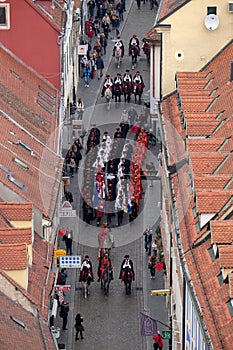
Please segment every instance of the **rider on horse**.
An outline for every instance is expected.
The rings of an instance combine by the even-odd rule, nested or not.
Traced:
[[[133,35],[129,42],[129,56],[131,56],[132,52],[132,48],[135,47],[136,47],[138,54],[139,56],[140,54],[140,48],[139,39],[138,39],[136,34],[133,34]]]
[[[123,84],[130,84],[130,88],[132,86],[133,78],[132,80],[132,75],[130,74],[128,69],[127,69],[123,77]]]
[[[111,259],[110,260],[108,252],[105,252],[103,256],[104,257],[100,257],[98,269],[98,282],[103,279],[104,272],[106,268],[110,268],[111,270],[111,278],[113,281],[113,275]]]
[[[124,53],[124,46],[123,42],[120,38],[120,36],[117,36],[117,41],[115,43],[113,50],[113,58],[115,55],[117,47],[118,48],[122,49],[121,50],[121,56],[123,59]]]
[[[120,273],[119,278],[120,279],[123,281],[124,280],[124,276],[126,269],[129,269],[131,271],[132,275],[132,279],[135,280],[135,276],[133,263],[131,259],[130,260],[129,255],[125,255],[124,259],[121,265]]]
[[[145,87],[142,76],[141,75],[139,71],[137,71],[133,79],[133,83],[139,85],[141,85],[142,89]]]
[[[119,73],[117,73],[117,77],[115,77],[114,81],[113,92],[114,96],[115,94],[115,99],[117,98],[116,94],[118,90],[119,92],[119,102],[120,100],[120,96],[123,92],[123,82],[121,76],[121,74]]]
[[[84,260],[83,261],[81,266],[80,273],[79,281],[83,281],[85,272],[85,270],[87,270],[91,277],[91,280],[94,281],[93,273],[92,268],[92,264],[90,260],[88,255],[86,255]]]
[[[107,88],[111,88],[110,89],[112,93],[113,82],[109,74],[108,76],[107,74],[106,78],[105,82],[104,82],[101,96],[104,97],[105,92]]]

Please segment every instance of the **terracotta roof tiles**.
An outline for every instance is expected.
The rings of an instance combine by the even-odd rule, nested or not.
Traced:
[[[191,152],[198,152],[202,153],[207,152],[217,152],[221,145],[222,146],[224,142],[224,139],[206,138],[202,139],[198,138],[199,139],[190,138],[186,140],[186,142],[188,146],[188,151]]]
[[[26,244],[0,244],[0,269],[5,270],[25,270],[27,267],[27,249]]]
[[[0,318],[1,328],[0,326],[1,348],[2,350],[17,349],[28,349],[53,350],[56,348],[53,342],[52,337],[49,331],[47,326],[40,322],[38,318],[31,313],[27,311],[17,303],[11,300],[11,299],[1,292],[0,293],[1,313]],[[21,326],[17,321],[17,320],[21,322],[25,327]],[[43,338],[45,335],[45,339]]]
[[[228,202],[232,197],[233,196],[233,192],[231,191],[208,191],[210,192],[204,191],[196,191],[197,205],[197,209],[199,214],[204,213],[218,213]]]
[[[7,216],[8,219],[12,221],[30,221],[32,220],[33,212],[33,208],[32,203],[28,202],[29,203],[21,202],[0,202],[0,212]]]
[[[21,244],[19,243],[31,244],[32,242],[32,229],[30,228],[0,228],[0,244]]]
[[[211,242],[216,244],[217,245],[227,244],[229,245],[233,243],[233,220],[213,220],[215,221],[211,221],[210,226],[211,224]]]
[[[186,120],[186,132],[189,137],[205,136],[206,137],[210,136],[215,130],[218,126],[220,122],[219,121],[215,121],[203,120],[202,121],[189,119],[190,120]]]
[[[190,153],[191,165],[194,174],[213,174],[214,172],[222,161],[224,160],[227,155],[228,154],[223,154],[212,152],[214,153]]]
[[[54,150],[57,148],[58,124],[59,96],[60,96],[59,91],[52,86],[49,82],[44,79],[31,69],[25,65],[16,57],[0,44],[0,59],[1,63],[0,78],[0,94],[1,114],[12,119],[35,136],[42,143],[46,144]]]
[[[229,176],[221,175],[223,176],[217,175],[204,175],[198,174],[200,175],[195,175],[194,180],[194,190],[197,191],[207,191],[222,190],[226,189],[227,185],[231,179],[231,178],[230,174]]]
[[[219,257],[220,263],[222,268],[229,268],[233,269],[233,247],[227,246],[229,247],[220,247],[219,250]]]

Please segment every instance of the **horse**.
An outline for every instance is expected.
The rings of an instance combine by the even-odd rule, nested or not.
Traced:
[[[122,277],[125,285],[125,289],[126,295],[132,294],[131,293],[131,288],[133,277],[133,273],[131,269],[129,268],[125,268],[124,272],[123,270],[123,275]]]
[[[119,69],[121,64],[122,56],[122,49],[118,46],[116,46],[115,53],[115,59],[117,68]]]
[[[128,104],[130,102],[131,94],[131,83],[129,82],[124,82],[123,87],[124,101],[126,102],[127,100]]]
[[[101,279],[101,288],[103,288],[105,295],[106,297],[109,293],[109,286],[111,282],[112,278],[112,268],[110,267],[106,267],[104,271],[103,275]]]
[[[107,108],[108,112],[110,109],[110,102],[112,98],[112,92],[110,88],[111,87],[107,87],[105,91],[104,96],[106,100]]]
[[[136,69],[137,59],[137,58],[139,54],[139,48],[135,45],[133,45],[131,49],[132,63],[132,69],[133,71],[135,67]]]
[[[137,101],[137,95],[139,98],[139,104],[141,104],[141,98],[143,91],[143,87],[141,83],[135,83],[133,87],[133,93],[135,97],[135,104]]]
[[[117,98],[120,103],[121,101],[121,94],[122,94],[121,90],[121,86],[118,84],[114,84],[114,85],[113,89],[115,98],[115,102],[117,102]]]
[[[91,271],[86,267],[84,267],[82,272],[81,275],[81,280],[83,283],[83,295],[85,299],[89,296],[89,287],[93,279]]]
[[[143,46],[143,51],[147,58],[147,62],[149,65],[150,61],[150,44],[146,42],[145,42]]]

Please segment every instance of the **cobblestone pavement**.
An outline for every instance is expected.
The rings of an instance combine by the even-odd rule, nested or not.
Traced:
[[[69,269],[67,283],[72,285],[71,293],[66,293],[65,300],[70,301],[70,308],[67,331],[62,331],[58,343],[66,345],[66,349],[97,350],[101,349],[110,350],[151,350],[153,342],[151,337],[140,337],[140,311],[168,325],[165,296],[150,297],[150,289],[164,289],[164,280],[162,272],[156,274],[156,279],[151,281],[147,267],[148,257],[144,251],[142,233],[146,225],[156,226],[159,220],[160,210],[160,181],[154,181],[154,187],[148,187],[148,183],[144,181],[143,186],[145,192],[140,215],[131,225],[124,218],[124,225],[118,228],[113,218],[112,232],[115,238],[116,246],[111,252],[111,256],[114,272],[114,280],[111,282],[109,296],[105,296],[97,280],[97,236],[100,230],[94,225],[88,225],[80,219],[81,215],[79,190],[82,185],[82,176],[85,176],[84,158],[80,165],[79,173],[72,178],[70,188],[74,198],[74,206],[78,214],[76,218],[62,219],[61,226],[72,228],[75,234],[74,241],[74,253],[83,256],[88,254],[93,262],[95,281],[90,288],[90,295],[88,299],[83,298],[81,285],[78,281],[79,270]],[[78,96],[83,98],[86,109],[84,113],[84,126],[87,131],[91,123],[95,122],[102,131],[108,130],[111,135],[119,121],[122,111],[129,108],[129,104],[111,102],[109,113],[99,94],[102,87],[102,81],[95,78],[91,82],[89,88],[84,88],[84,80],[80,79],[78,90]],[[104,56],[106,72],[110,73],[113,78],[119,70],[123,74],[130,66],[130,60],[127,54],[128,41],[135,32],[141,41],[145,34],[153,25],[156,12],[149,9],[149,1],[141,5],[141,10],[137,9],[136,1],[126,3],[127,11],[124,15],[125,19],[122,28],[121,36],[124,42],[126,50],[126,55],[123,60],[120,70],[116,69],[115,62],[111,58],[113,43],[109,40],[106,57]],[[136,279],[133,283],[132,294],[129,296],[125,295],[124,286],[118,278],[121,261],[126,253],[129,253],[135,264]],[[84,340],[75,340],[74,319],[77,312],[81,312],[84,319]],[[149,67],[142,51],[136,70],[140,70],[146,86],[145,91],[149,90]],[[159,146],[155,146],[148,153],[147,160],[153,160],[158,169],[157,155]],[[58,316],[56,320],[56,325],[61,326],[61,321]],[[135,107],[139,113],[143,105],[136,105]],[[160,331],[167,328],[158,323],[158,327]],[[164,341],[164,350],[168,349],[168,343]],[[60,246],[64,249],[64,244],[61,240]],[[66,138],[69,131],[65,131],[64,136]]]

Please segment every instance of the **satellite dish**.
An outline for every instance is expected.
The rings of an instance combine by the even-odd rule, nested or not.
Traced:
[[[214,30],[218,28],[219,24],[219,19],[217,15],[211,14],[209,15],[207,15],[205,19],[205,23],[204,21],[205,27],[209,30]]]

